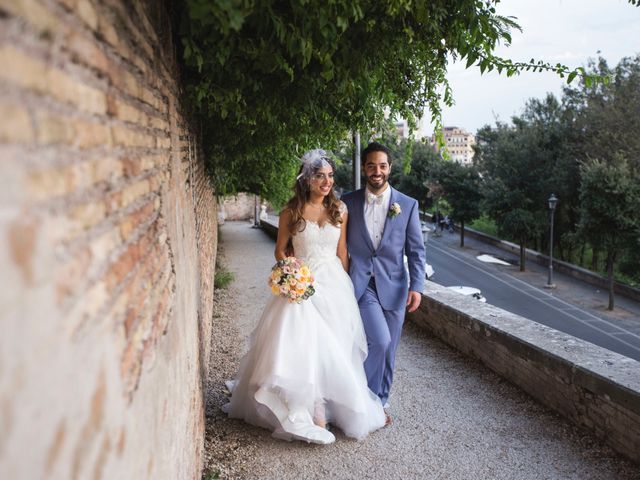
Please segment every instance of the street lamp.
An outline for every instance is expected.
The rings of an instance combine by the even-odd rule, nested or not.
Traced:
[[[546,288],[555,288],[553,281],[553,238],[554,214],[555,210],[558,200],[558,198],[552,193],[548,200],[548,204],[550,212],[550,233],[549,256],[549,263],[548,280]]]

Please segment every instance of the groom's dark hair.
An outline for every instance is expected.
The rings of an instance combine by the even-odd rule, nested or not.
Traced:
[[[375,152],[382,152],[387,155],[389,166],[392,162],[391,158],[391,154],[390,149],[385,146],[377,142],[372,142],[361,152],[362,165],[364,166],[366,164],[367,154]]]

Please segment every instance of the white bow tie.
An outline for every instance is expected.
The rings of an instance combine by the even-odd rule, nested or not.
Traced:
[[[383,200],[383,194],[381,194],[377,195],[369,192],[367,192],[367,203],[372,204],[376,204],[381,205]]]

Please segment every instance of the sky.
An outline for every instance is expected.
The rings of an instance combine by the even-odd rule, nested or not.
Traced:
[[[512,43],[510,47],[499,46],[495,54],[520,61],[527,61],[533,58],[547,61],[553,64],[560,62],[572,68],[586,65],[590,58],[604,57],[610,66],[615,66],[622,58],[640,53],[640,7],[635,7],[624,0],[502,0],[497,7],[498,14],[509,16],[515,16],[523,31],[512,31]],[[455,63],[449,67],[448,77],[456,104],[451,108],[443,110],[443,125],[461,127],[473,133],[486,124],[495,125],[496,118],[503,122],[509,122],[512,116],[520,114],[529,98],[543,98],[548,91],[560,98],[562,87],[567,82],[551,73],[537,73],[527,72],[508,78],[493,72],[482,74],[476,66],[465,71],[464,63]],[[427,121],[421,133],[428,135],[432,134],[433,128]]]

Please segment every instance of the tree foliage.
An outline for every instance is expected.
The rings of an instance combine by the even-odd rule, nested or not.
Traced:
[[[289,2],[246,0],[225,1],[201,0],[182,0],[183,17],[180,22],[186,88],[199,116],[206,155],[218,191],[248,190],[272,199],[280,199],[294,175],[296,156],[309,147],[335,148],[350,130],[369,132],[377,127],[387,115],[398,115],[413,121],[427,108],[438,122],[442,103],[451,104],[452,94],[445,76],[448,63],[456,59],[466,60],[468,67],[475,65],[483,72],[495,69],[509,76],[524,70],[551,70],[570,79],[584,72],[542,62],[516,63],[492,54],[500,42],[508,44],[511,40],[510,30],[518,27],[514,20],[496,14],[497,0],[424,1],[414,0],[395,0],[384,2],[373,0],[293,0]]]
[[[481,201],[483,200],[482,185],[482,180],[476,167],[463,165],[456,162],[442,162],[436,176],[444,191],[444,197],[451,208],[450,215],[454,221],[459,222],[460,226],[460,246],[464,246],[465,223],[468,223],[478,218],[481,214]]]
[[[582,164],[582,183],[580,189],[581,217],[579,233],[593,245],[607,252],[607,272],[609,279],[609,310],[614,308],[613,277],[614,267],[621,251],[627,248],[637,248],[640,244],[640,174],[629,167],[629,163],[623,156],[618,156],[612,163],[595,160]]]
[[[556,223],[554,244],[559,247],[560,256],[569,261],[578,253],[577,263],[583,264],[585,251],[592,254],[591,267],[598,272],[599,256],[603,252],[607,257],[607,273],[612,281],[615,267],[620,258],[626,274],[638,281],[637,252],[640,245],[639,219],[637,199],[638,189],[632,185],[640,184],[640,138],[637,133],[640,128],[640,55],[623,59],[612,69],[601,59],[590,63],[586,70],[588,74],[601,76],[609,81],[596,85],[582,80],[575,87],[565,88],[560,102],[551,95],[542,100],[530,100],[521,115],[514,117],[511,123],[485,127],[478,132],[477,162],[484,175],[487,212],[498,225],[500,233],[513,240],[544,246],[547,238],[546,199],[553,192],[560,198],[555,218]]]

